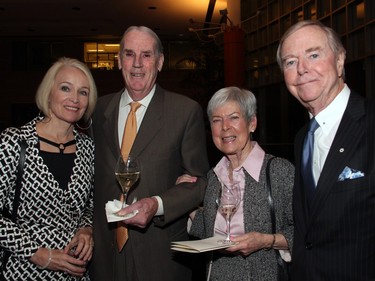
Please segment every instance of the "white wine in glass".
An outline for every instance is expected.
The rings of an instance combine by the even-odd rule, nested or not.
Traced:
[[[234,183],[230,185],[223,185],[221,189],[221,194],[219,199],[219,203],[218,210],[225,219],[226,223],[226,238],[223,240],[221,240],[218,242],[233,246],[234,242],[230,240],[230,226],[233,215],[236,212],[241,199],[241,196],[239,187],[239,183]]]
[[[115,176],[121,187],[122,192],[123,196],[123,201],[122,208],[124,208],[126,204],[127,195],[132,186],[137,182],[140,176],[140,165],[137,159],[131,156],[120,156],[116,165],[115,172]]]

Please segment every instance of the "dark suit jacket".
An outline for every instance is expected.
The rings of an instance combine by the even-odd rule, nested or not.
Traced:
[[[186,227],[187,223],[187,214],[198,206],[203,199],[206,183],[206,175],[209,168],[207,159],[204,122],[202,109],[199,104],[186,97],[166,91],[157,85],[155,93],[148,107],[130,153],[139,158],[141,165],[141,177],[135,187],[129,192],[128,203],[132,201],[135,195],[139,199],[156,195],[162,198],[164,209],[164,216],[156,217],[146,229],[129,228],[129,239],[123,251],[125,255],[124,264],[117,265],[116,271],[125,270],[128,280],[134,280],[132,276],[135,271],[140,281],[153,280],[167,281],[184,280],[190,280],[191,276],[190,270],[184,262],[179,260],[179,256],[173,255],[170,249],[170,241],[188,240]],[[94,204],[94,230],[95,248],[94,255],[90,269],[91,280],[114,280],[113,270],[116,259],[122,259],[116,252],[115,233],[114,231],[116,224],[107,224],[104,207],[106,202],[120,197],[120,188],[114,176],[115,163],[120,153],[117,124],[120,97],[123,91],[113,94],[104,96],[99,100],[93,120],[94,128],[94,138],[96,146]],[[200,177],[196,184],[186,183],[176,186],[175,181],[183,172]]]
[[[356,280],[360,281],[375,280],[375,202],[374,145],[375,113],[373,103],[371,103],[372,110],[367,108],[364,98],[351,92],[348,104],[334,139],[316,187],[316,194],[309,207],[308,206],[301,177],[301,160],[303,140],[307,130],[307,125],[297,134],[295,142],[296,175],[293,202],[295,220],[294,243],[291,269],[293,280],[298,281],[315,281],[326,280],[333,281]],[[339,176],[345,167],[364,172],[364,177],[342,181],[338,181]]]

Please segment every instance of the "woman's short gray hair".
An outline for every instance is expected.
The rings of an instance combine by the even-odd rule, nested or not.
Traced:
[[[256,115],[257,107],[256,102],[256,98],[252,92],[248,90],[231,86],[233,87],[229,87],[223,88],[217,91],[211,98],[208,104],[207,109],[207,113],[210,122],[212,119],[212,115],[215,110],[220,107],[224,105],[228,102],[235,102],[238,104],[243,115],[249,123]]]

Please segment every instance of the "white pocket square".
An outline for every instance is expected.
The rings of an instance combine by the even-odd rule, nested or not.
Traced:
[[[338,181],[343,181],[351,179],[355,179],[357,178],[364,177],[365,174],[363,172],[350,168],[346,166],[341,173],[338,178]]]

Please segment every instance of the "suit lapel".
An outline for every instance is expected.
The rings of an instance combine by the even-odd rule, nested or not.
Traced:
[[[157,85],[154,95],[148,107],[140,127],[133,145],[131,149],[131,154],[138,157],[141,153],[147,146],[158,132],[164,123],[163,120],[165,93],[163,89]]]
[[[108,146],[111,150],[113,155],[116,159],[120,154],[120,147],[118,139],[118,122],[119,106],[121,95],[123,91],[122,89],[121,91],[115,94],[112,99],[109,103],[104,113],[105,120],[103,123],[103,128],[104,135],[109,136],[111,137],[106,138],[107,142],[108,142]]]
[[[361,140],[365,131],[365,118],[362,118],[365,114],[364,100],[358,95],[351,93],[347,108],[345,111],[334,139],[323,168],[317,186],[315,197],[311,205],[310,219],[313,219],[317,214],[326,200],[332,188],[337,181],[339,175],[349,161],[354,155],[357,149],[358,142]]]

